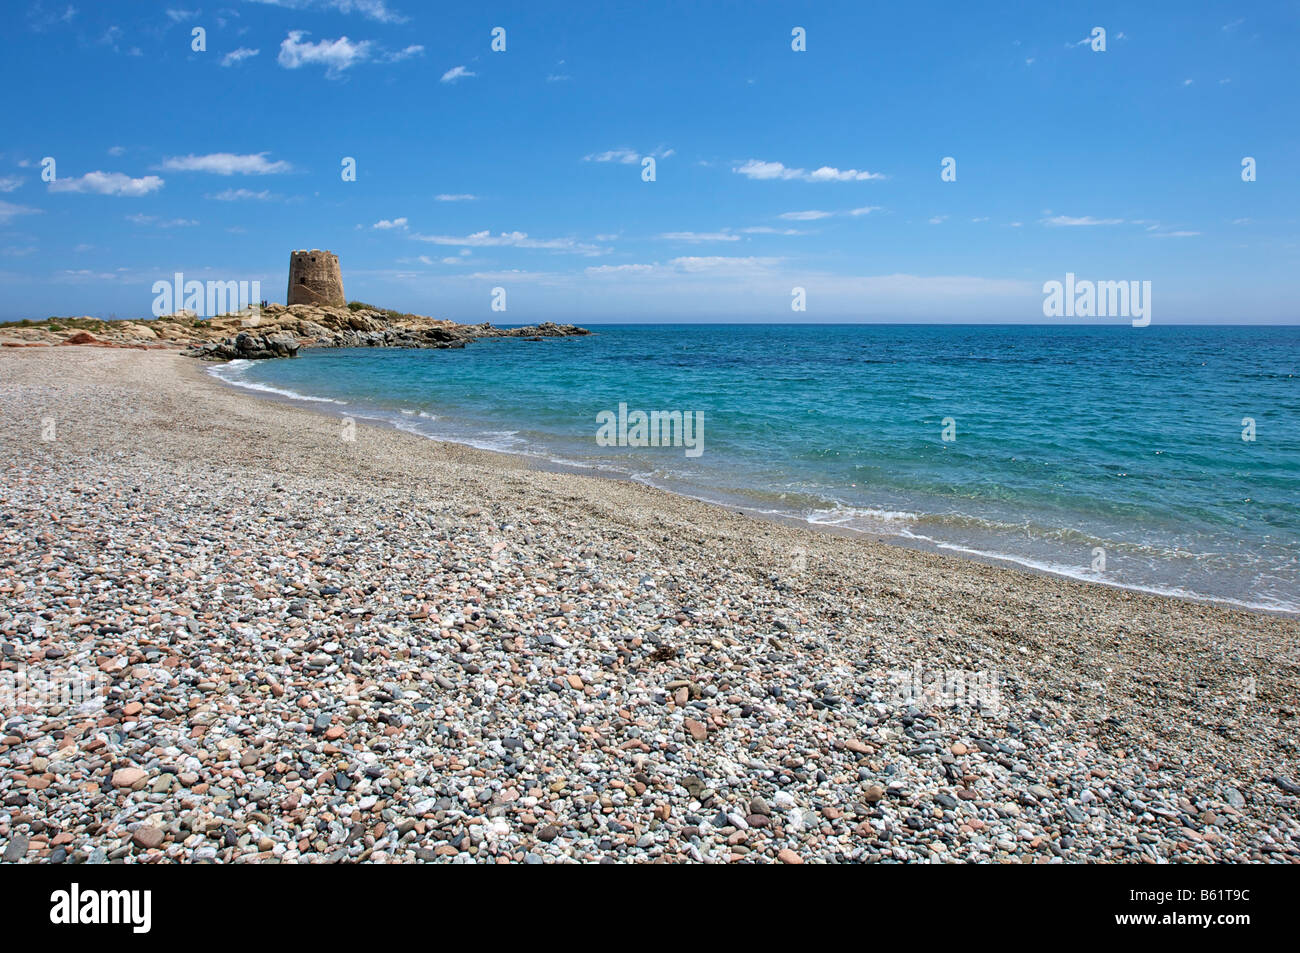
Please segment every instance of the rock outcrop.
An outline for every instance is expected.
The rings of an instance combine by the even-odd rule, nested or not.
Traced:
[[[296,337],[290,333],[281,331],[270,334],[254,334],[243,332],[222,341],[208,342],[184,353],[210,360],[257,359],[271,359],[297,356],[300,345]]]

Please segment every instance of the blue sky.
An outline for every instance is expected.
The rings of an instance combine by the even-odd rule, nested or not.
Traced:
[[[405,0],[228,0],[224,3],[44,2],[9,6],[0,72],[9,91],[0,143],[0,317],[148,315],[157,279],[262,280],[264,298],[283,301],[290,250],[321,247],[339,254],[349,298],[465,321],[1042,321],[1043,282],[1064,278],[1152,281],[1152,323],[1296,323],[1300,316],[1298,209],[1300,3],[1039,4],[544,3],[435,5]],[[507,289],[507,314],[490,311],[493,287]],[[805,288],[807,311],[791,312],[792,288]],[[956,159],[956,182],[941,181],[942,158]],[[1241,160],[1256,159],[1257,181],[1242,182]],[[342,181],[342,158],[356,159],[356,182]],[[806,30],[806,52],[791,50],[792,28]],[[491,50],[493,27],[505,28],[506,51]],[[1106,29],[1106,51],[1092,50],[1092,28]],[[42,181],[43,158],[55,158],[56,181]],[[645,156],[655,158],[655,182],[642,181]],[[192,50],[194,28],[205,30],[206,51]]]

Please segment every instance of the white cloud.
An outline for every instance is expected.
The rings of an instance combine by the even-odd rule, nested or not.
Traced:
[[[1196,237],[1201,235],[1200,231],[1180,230],[1175,231],[1161,232],[1156,232],[1152,233],[1151,237],[1164,238],[1175,238]]]
[[[369,59],[372,44],[368,40],[355,43],[344,36],[336,40],[322,40],[316,43],[304,42],[303,38],[308,35],[307,31],[295,30],[290,32],[281,45],[277,61],[285,69],[295,69],[305,65],[324,65],[328,75],[336,75],[358,63]]]
[[[947,220],[948,216],[946,215],[937,215],[932,217],[928,220],[929,224],[935,225],[940,224]]]
[[[124,146],[117,145],[109,148],[107,151],[108,155],[115,157],[119,157],[127,151]]]
[[[858,216],[867,215],[875,211],[879,211],[881,207],[873,206],[865,206],[849,210],[848,214],[851,216]]]
[[[181,22],[197,17],[200,11],[192,11],[180,9],[167,9],[165,12],[167,17],[174,22]]]
[[[259,55],[260,50],[241,47],[226,54],[222,59],[220,65],[223,67],[229,67],[249,58]]]
[[[206,195],[205,198],[221,201],[241,201],[246,200],[267,201],[273,198],[272,193],[266,190],[254,191],[248,189],[241,188],[237,189],[227,189],[221,192]]]
[[[477,199],[476,195],[465,193],[454,194],[446,193],[435,195],[436,200],[442,202],[473,201]]]
[[[457,66],[446,71],[441,77],[440,82],[449,84],[454,83],[463,78],[470,78],[478,75],[464,66]]]
[[[768,162],[752,159],[735,169],[735,171],[752,179],[790,179],[799,178],[804,172],[800,169],[789,169],[779,162]]]
[[[391,220],[381,220],[371,225],[372,229],[385,230],[405,230],[408,226],[408,220],[405,216]]]
[[[282,160],[272,161],[267,160],[268,151],[254,154],[215,153],[204,155],[191,155],[164,158],[161,168],[170,171],[202,172],[227,176],[235,174],[252,175],[286,173],[292,170],[291,163]]]
[[[1042,223],[1046,225],[1060,227],[1089,226],[1099,226],[1123,224],[1124,220],[1115,218],[1107,219],[1098,219],[1091,216],[1074,217],[1062,215],[1058,215],[1053,217],[1042,219]]]
[[[14,191],[21,186],[25,179],[20,176],[5,176],[0,178],[0,192],[9,193]]]
[[[163,187],[164,181],[161,177],[151,175],[138,178],[133,178],[123,173],[107,173],[95,170],[80,177],[66,178],[58,178],[49,184],[49,192],[94,193],[108,195],[135,197],[146,195]]]
[[[334,11],[343,14],[358,13],[369,19],[382,23],[399,24],[407,21],[407,17],[390,9],[385,0],[251,0],[249,1],[295,10],[299,10],[315,8]]]
[[[884,178],[884,174],[854,169],[841,170],[835,167],[823,166],[811,171],[800,168],[787,167],[783,163],[750,159],[734,168],[735,172],[754,180],[798,180],[812,182],[851,181],[864,181]]]

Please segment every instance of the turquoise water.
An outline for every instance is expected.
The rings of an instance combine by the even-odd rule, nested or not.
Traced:
[[[593,337],[532,341],[508,339],[479,341],[462,350],[313,350],[292,361],[236,362],[213,371],[228,382],[275,392],[359,419],[380,418],[419,433],[618,475],[707,499],[1117,585],[1292,611],[1300,605],[1300,327],[1147,327],[658,325],[596,327]],[[692,457],[684,446],[598,446],[598,414],[622,403],[631,410],[696,412],[703,416],[702,453]],[[1245,417],[1255,420],[1256,440],[1242,440]]]

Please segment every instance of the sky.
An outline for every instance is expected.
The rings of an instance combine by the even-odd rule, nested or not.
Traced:
[[[6,3],[0,76],[10,93],[0,110],[0,318],[149,316],[157,280],[261,281],[263,298],[283,302],[291,250],[325,248],[339,255],[348,299],[466,322],[778,321],[1121,322],[1043,317],[1046,281],[1149,281],[1151,323],[1300,323],[1300,2],[1100,4],[658,2],[430,4],[413,0],[229,0],[217,5],[136,0]],[[1254,159],[1254,181],[1243,181],[1244,159]]]

